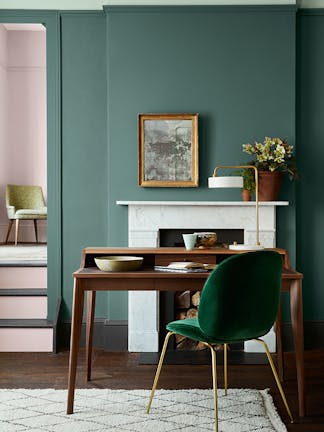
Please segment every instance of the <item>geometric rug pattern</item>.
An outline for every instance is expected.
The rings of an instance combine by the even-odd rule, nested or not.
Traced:
[[[19,432],[23,431],[42,432],[173,432],[206,432],[215,430],[214,422],[213,399],[212,390],[199,389],[181,390],[156,390],[151,409],[150,415],[145,414],[150,390],[142,390],[76,389],[75,394],[74,414],[66,416],[67,391],[50,389],[0,389],[0,431],[7,432]],[[228,389],[228,395],[224,397],[224,390],[218,389],[219,415],[219,432],[287,432],[286,428],[279,417],[274,406],[272,399],[267,390],[235,389]]]

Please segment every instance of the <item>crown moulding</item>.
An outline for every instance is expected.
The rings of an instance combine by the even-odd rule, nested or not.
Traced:
[[[223,6],[239,6],[280,5],[296,5],[298,0],[105,0],[104,6],[160,6],[166,5],[171,6],[188,6],[192,5],[199,6],[209,6],[207,5],[216,6],[218,5]]]
[[[22,9],[27,10],[31,9],[35,10],[39,9],[44,10],[64,10],[87,11],[102,10],[103,7],[108,6],[295,6],[299,8],[324,8],[324,0],[80,0],[77,2],[74,0],[29,0],[27,5],[25,0],[1,0],[0,9],[17,10]]]

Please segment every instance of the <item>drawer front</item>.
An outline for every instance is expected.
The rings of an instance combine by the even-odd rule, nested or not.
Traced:
[[[163,254],[159,255],[155,255],[155,265],[166,266],[172,262],[188,261],[189,262],[197,262],[205,264],[215,264],[216,262],[216,257],[215,255],[193,254],[195,255],[179,254],[161,255]]]

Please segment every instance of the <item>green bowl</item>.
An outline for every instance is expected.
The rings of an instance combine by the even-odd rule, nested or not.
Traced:
[[[138,270],[141,266],[143,261],[143,257],[133,256],[102,256],[94,258],[94,259],[97,266],[100,270],[105,271],[111,271],[115,272],[122,271],[129,271]]]

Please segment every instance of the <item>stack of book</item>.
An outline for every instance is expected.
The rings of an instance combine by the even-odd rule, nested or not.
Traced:
[[[181,262],[172,262],[166,266],[160,266],[158,265],[154,267],[154,269],[160,271],[181,272],[207,272],[214,269],[217,265],[215,264],[207,264],[195,262],[179,261]]]

